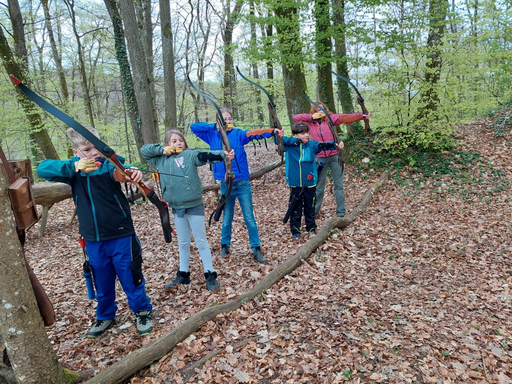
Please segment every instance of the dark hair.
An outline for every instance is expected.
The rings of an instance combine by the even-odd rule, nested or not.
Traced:
[[[172,135],[177,135],[182,138],[185,144],[185,149],[189,148],[188,147],[186,140],[183,133],[180,131],[176,129],[170,129],[172,130],[168,130],[165,135],[165,145],[168,145],[168,143]]]
[[[304,122],[300,122],[293,124],[292,127],[291,126],[292,134],[298,134],[309,131],[309,129],[308,125]]]

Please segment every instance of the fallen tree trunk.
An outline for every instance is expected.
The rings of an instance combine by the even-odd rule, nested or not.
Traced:
[[[280,160],[279,160],[267,166],[257,170],[257,171],[250,173],[250,180],[252,180],[260,178],[267,173],[279,167],[283,164],[284,164],[284,161]],[[203,186],[203,193],[206,192],[218,190],[220,189],[220,185],[218,184],[211,184],[213,185],[209,185]]]
[[[360,204],[347,216],[343,218],[332,218],[326,221],[317,234],[301,247],[296,254],[281,264],[267,275],[249,291],[226,303],[205,309],[187,319],[180,325],[164,336],[131,353],[89,380],[86,384],[116,384],[128,378],[143,368],[160,359],[171,351],[176,345],[184,340],[208,321],[214,320],[217,315],[231,312],[239,308],[246,302],[253,299],[300,266],[319,246],[325,242],[333,228],[344,228],[351,224],[355,219],[366,207],[372,199],[376,191],[387,183],[389,179],[389,172],[386,171],[376,183],[371,186],[364,196]]]

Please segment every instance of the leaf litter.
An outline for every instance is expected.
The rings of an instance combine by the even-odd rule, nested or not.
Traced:
[[[463,182],[452,175],[444,175],[415,184],[402,184],[394,180],[377,192],[365,211],[347,229],[334,231],[326,243],[319,247],[304,264],[255,299],[247,302],[239,309],[205,324],[163,358],[140,371],[125,383],[296,383],[388,382],[407,383],[512,383],[512,217],[510,187],[495,188],[484,180]],[[164,285],[174,278],[179,266],[177,239],[169,245],[163,241],[157,213],[150,204],[134,204],[132,211],[137,233],[143,246],[144,270],[147,291],[154,307],[154,334],[141,338],[136,335],[133,316],[121,287],[117,284],[117,322],[105,335],[95,340],[84,338],[95,317],[95,301],[88,301],[81,265],[84,257],[77,241],[78,227],[76,219],[70,223],[73,207],[70,200],[58,203],[50,210],[45,237],[38,238],[39,223],[27,233],[26,255],[55,307],[58,322],[46,330],[61,363],[72,370],[104,369],[135,350],[166,334],[186,319],[206,307],[225,302],[248,290],[269,272],[297,251],[309,238],[292,239],[289,227],[281,222],[287,207],[289,192],[283,166],[252,182],[254,206],[264,255],[269,260],[265,265],[254,262],[240,208],[236,207],[230,255],[218,259],[221,222],[212,224],[207,230],[221,289],[207,292],[199,255],[193,243],[190,267],[192,284],[165,291]],[[461,151],[478,151],[483,161],[493,164],[491,170],[507,181],[512,180],[512,155],[510,141],[504,137],[495,137],[482,123],[460,127]],[[364,193],[381,176],[368,165],[364,171],[349,165],[345,177],[346,204],[349,212],[359,203]],[[259,147],[255,155],[247,151],[252,172],[277,160],[277,154]],[[318,226],[335,214],[332,183],[328,183]],[[215,192],[207,192],[204,197],[206,213],[212,212],[216,204]],[[211,174],[204,166],[201,171],[205,186],[211,183]],[[477,175],[481,161],[470,171]]]

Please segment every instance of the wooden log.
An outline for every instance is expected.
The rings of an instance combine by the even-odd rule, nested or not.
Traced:
[[[377,182],[373,184],[365,194],[360,204],[350,214],[343,218],[338,217],[327,220],[315,236],[305,243],[296,254],[278,266],[268,274],[250,290],[227,303],[207,308],[192,316],[168,333],[139,349],[134,351],[116,363],[102,371],[97,375],[89,380],[86,384],[115,384],[127,379],[138,371],[171,352],[174,347],[200,328],[204,323],[215,319],[217,315],[231,312],[239,308],[246,302],[253,299],[270,288],[277,282],[303,264],[318,247],[324,243],[329,236],[333,228],[346,228],[366,208],[377,190],[387,184],[390,173],[386,171]]]
[[[252,180],[260,178],[267,173],[279,167],[284,164],[284,161],[280,160],[279,160],[265,167],[261,168],[254,172],[250,173],[250,180]],[[218,184],[211,184],[213,185],[209,185],[203,186],[203,192],[215,191],[220,189],[220,185]]]
[[[47,181],[45,182],[39,182],[33,185],[32,188],[36,204],[38,205],[47,206],[54,204],[58,202],[72,197],[71,188],[69,184],[57,182],[51,182]]]

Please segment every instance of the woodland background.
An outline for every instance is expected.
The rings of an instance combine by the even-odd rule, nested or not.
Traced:
[[[375,216],[404,205],[415,214],[418,210],[407,195],[420,199],[425,187],[429,193],[422,207],[443,203],[430,213],[434,217],[446,205],[471,204],[456,213],[468,221],[466,211],[476,215],[479,230],[469,232],[447,219],[445,246],[425,252],[447,258],[471,250],[472,257],[492,257],[501,277],[481,272],[490,283],[479,282],[467,295],[487,298],[479,289],[505,292],[490,299],[495,305],[477,310],[489,323],[482,338],[497,337],[494,344],[465,343],[473,350],[489,350],[499,361],[464,357],[461,362],[426,365],[417,379],[405,377],[399,380],[469,380],[458,376],[470,366],[476,381],[505,381],[509,378],[510,302],[509,195],[508,136],[510,132],[512,8],[510,1],[402,1],[286,0],[275,2],[260,0],[171,2],[167,0],[41,1],[10,0],[0,4],[0,56],[4,70],[0,75],[0,141],[9,158],[30,158],[34,165],[45,158],[68,158],[71,149],[62,124],[39,110],[17,91],[7,75],[12,74],[81,123],[97,127],[103,140],[132,163],[144,166],[136,150],[146,143],[161,142],[166,127],[177,127],[187,133],[191,123],[202,120],[214,122],[214,108],[188,86],[187,74],[199,89],[211,94],[219,105],[232,107],[236,125],[242,128],[273,126],[265,107],[266,97],[256,88],[241,80],[235,68],[266,88],[273,97],[281,124],[289,126],[293,114],[309,111],[310,106],[302,92],[325,102],[331,110],[348,113],[357,110],[353,91],[346,82],[337,82],[330,70],[351,79],[361,92],[371,113],[372,137],[367,137],[359,124],[338,128],[347,143],[346,160],[364,173],[352,181],[361,191],[368,187],[364,179],[385,167],[392,169],[399,193],[396,198],[376,205]],[[425,256],[424,249],[431,249],[424,227],[406,233],[415,238],[418,249],[411,247],[385,245],[381,250],[389,260],[402,259],[412,267],[401,266],[406,280],[419,265],[404,256]],[[334,371],[337,380],[398,380],[389,370],[352,364]],[[264,380],[300,381],[294,374],[305,374],[304,381],[330,382],[331,376],[318,375],[313,365],[299,364],[268,373]],[[390,217],[389,221],[358,232],[359,240],[346,242],[348,251],[358,249],[398,219]],[[52,338],[60,362],[70,360],[69,369],[88,369],[79,359],[64,357],[63,347],[73,348],[76,340],[71,337],[63,344]],[[371,347],[359,339],[362,344],[348,350],[371,361]],[[385,334],[413,328],[398,321],[389,332],[389,319],[380,319]],[[493,204],[499,200],[497,215],[479,222],[485,210],[480,204]],[[447,338],[439,353],[447,359],[460,342]],[[347,301],[374,300],[374,291],[363,291],[362,296],[347,294]],[[400,356],[405,341],[384,344]],[[376,320],[363,309],[355,320],[372,323]],[[37,373],[37,363],[22,364],[23,353],[17,354],[21,367]],[[273,179],[282,196],[287,196],[286,185],[277,176]],[[279,238],[270,252],[278,260],[282,244]],[[403,228],[388,236],[403,244]],[[51,238],[51,245],[73,235],[67,232]],[[491,239],[484,233],[488,224],[500,239]],[[204,144],[189,136],[189,146],[204,148]],[[262,153],[259,165],[276,160]],[[240,272],[249,281],[258,279],[258,274]],[[351,268],[350,275],[373,277]],[[120,354],[118,343],[106,355]],[[191,314],[205,304],[200,300],[191,310]],[[484,247],[472,246],[480,235]],[[230,378],[260,381],[256,376]],[[427,348],[415,356],[432,356]],[[322,285],[324,290],[333,289],[335,282]],[[308,289],[299,296],[301,301],[311,293]],[[330,346],[343,355],[348,349]],[[62,320],[66,326],[75,321],[69,317]],[[9,292],[9,284],[2,285],[0,292]],[[449,297],[438,291],[431,298]],[[55,375],[65,382],[56,364]],[[476,279],[474,270],[469,263],[469,274]],[[460,125],[479,118],[478,124]],[[343,333],[351,340],[355,332]],[[443,292],[453,292],[450,283]],[[502,145],[499,156],[492,153]],[[71,309],[77,303],[65,301]],[[465,312],[457,318],[470,318]],[[0,328],[5,336],[9,328]],[[280,205],[276,202],[268,210]]]

